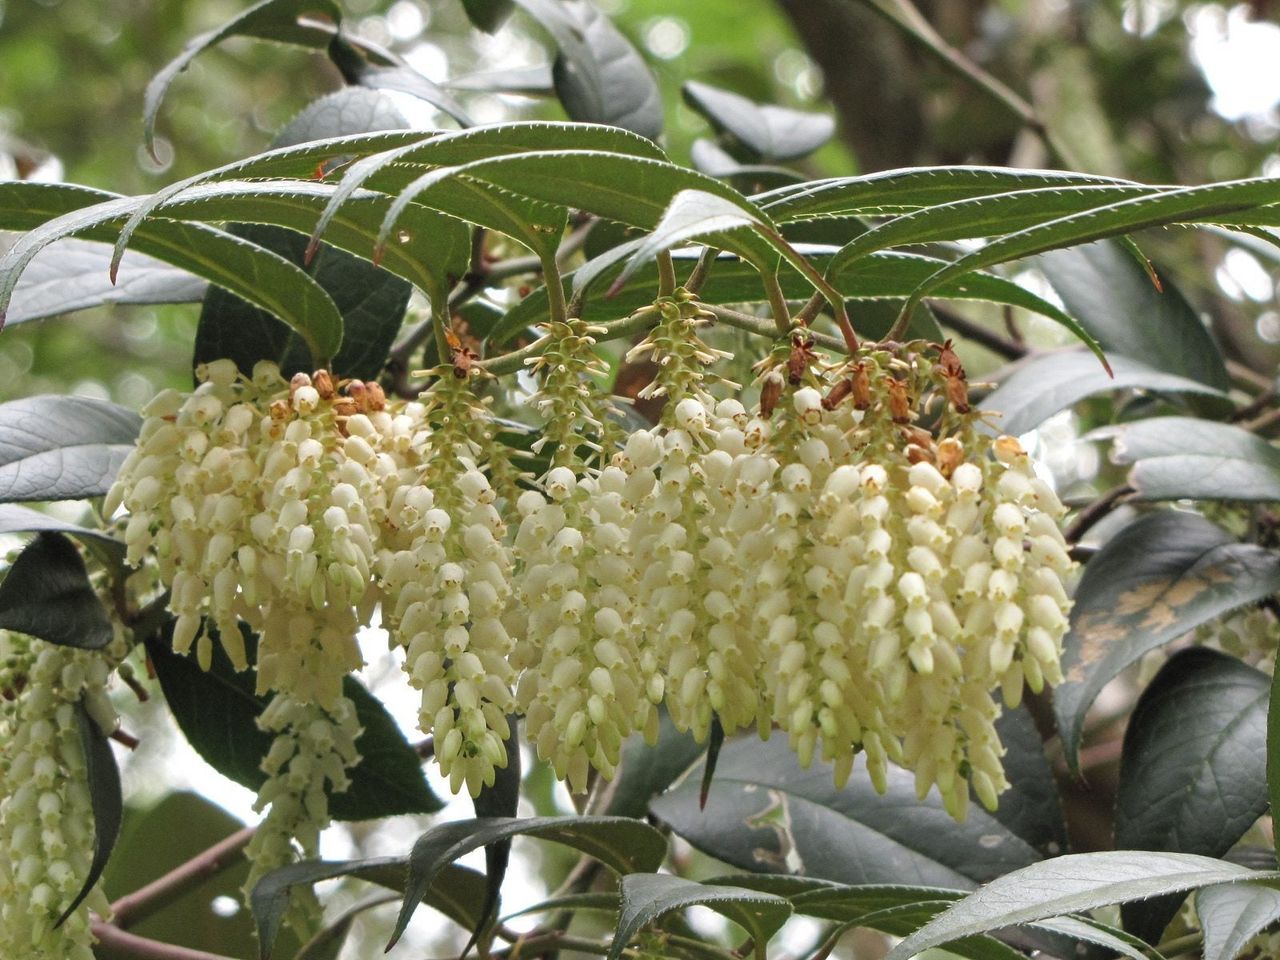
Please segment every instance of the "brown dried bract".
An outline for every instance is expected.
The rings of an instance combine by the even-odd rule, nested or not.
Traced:
[[[469,374],[475,362],[480,359],[479,354],[466,345],[455,331],[446,329],[445,334],[446,341],[451,353],[451,360],[454,376],[459,379],[465,379]]]
[[[312,380],[310,376],[304,372],[299,372],[294,374],[290,381],[290,399],[295,394],[298,389],[305,386],[312,386]]]
[[[853,380],[847,378],[836,383],[832,389],[822,401],[822,405],[825,410],[834,410],[846,397],[850,396],[854,389]]]
[[[935,458],[933,452],[927,448],[915,443],[909,443],[906,448],[905,452],[909,463],[914,464],[922,462],[935,463]]]
[[[966,376],[964,368],[953,348],[951,339],[936,346],[939,352],[938,372],[944,378],[947,400],[958,413],[968,413],[971,409],[968,397]]]
[[[814,339],[793,333],[791,341],[791,351],[787,361],[787,380],[793,386],[799,385],[803,381],[804,375],[817,357],[813,349],[814,345]]]
[[[314,372],[312,376],[312,383],[320,397],[325,400],[331,400],[336,392],[332,377],[328,371],[323,368]]]
[[[912,406],[911,399],[906,382],[889,376],[886,380],[886,385],[891,419],[897,424],[908,424],[912,419]]]
[[[851,381],[854,405],[856,409],[866,411],[872,406],[872,396],[870,374],[867,362],[861,361],[854,366]]]
[[[782,377],[775,372],[766,375],[761,389],[760,404],[760,417],[766,420],[770,417],[780,398],[783,386]]]
[[[937,442],[936,463],[943,476],[949,478],[957,467],[964,462],[964,449],[962,443],[954,437],[948,437]]]

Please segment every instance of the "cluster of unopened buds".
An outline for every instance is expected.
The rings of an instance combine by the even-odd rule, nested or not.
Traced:
[[[705,318],[692,297],[676,296],[654,305],[655,329],[636,351],[653,356],[661,372],[650,392],[668,396],[661,424],[613,442],[608,400],[591,385],[593,329],[579,320],[548,325],[546,349],[533,365],[543,384],[529,405],[546,417],[551,468],[521,493],[496,482],[506,452],[471,382],[481,374],[460,351],[418,402],[387,401],[374,384],[336,383],[323,371],[287,382],[265,362],[245,378],[226,360],[204,366],[196,392],[158,396],[107,506],[126,506],[130,561],[156,556],[177,622],[174,644],[210,662],[214,630],[236,666],[247,665],[237,622],[259,632],[258,684],[297,703],[337,709],[342,675],[361,665],[355,635],[377,605],[422,699],[419,720],[454,787],[477,793],[505,762],[512,713],[524,714],[526,738],[576,792],[587,788],[590,769],[611,777],[627,735],[657,733],[659,704],[700,740],[714,727],[784,732],[804,766],[821,756],[843,784],[861,753],[873,782],[883,788],[889,761],[913,770],[922,796],[935,784],[949,812],[963,818],[971,789],[990,808],[1006,784],[996,732],[997,690],[1008,705],[1058,679],[1072,565],[1058,527],[1062,505],[1013,437],[994,437],[968,403],[963,370],[948,344],[863,349],[838,366],[823,368],[801,330],[760,365],[760,407],[710,396],[707,365],[720,357],[696,335]]]

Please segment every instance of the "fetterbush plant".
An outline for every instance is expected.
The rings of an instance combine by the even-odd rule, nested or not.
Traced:
[[[0,532],[34,534],[0,582],[0,725],[7,745],[0,771],[0,946],[5,956],[169,955],[118,926],[98,883],[118,831],[122,798],[109,738],[124,739],[107,687],[153,676],[190,743],[217,769],[255,789],[266,818],[244,842],[263,957],[286,919],[305,939],[323,920],[312,884],[339,875],[372,880],[404,895],[393,944],[423,901],[466,926],[481,954],[654,951],[664,956],[730,955],[661,921],[674,910],[708,904],[745,929],[757,957],[792,913],[829,921],[820,957],[853,925],[902,937],[893,959],[939,944],[978,960],[1083,942],[1139,958],[1176,912],[1176,898],[1128,906],[1121,930],[1089,916],[1091,908],[1195,889],[1205,955],[1228,960],[1280,913],[1271,885],[1280,874],[1222,859],[1267,810],[1268,677],[1247,660],[1273,665],[1279,562],[1264,522],[1247,541],[1189,510],[1144,509],[1095,551],[1079,541],[1117,502],[1280,500],[1280,466],[1271,443],[1222,419],[1267,403],[1232,391],[1216,348],[1189,311],[1167,332],[1209,356],[1136,357],[1107,348],[1148,334],[1109,329],[1059,266],[1077,256],[1153,311],[1165,297],[1129,233],[1175,222],[1263,232],[1280,208],[1276,179],[1169,188],[1056,171],[961,167],[902,170],[809,182],[776,167],[702,173],[672,162],[658,145],[662,111],[644,62],[606,18],[584,3],[521,0],[559,45],[553,90],[573,121],[473,126],[449,92],[344,34],[336,5],[266,0],[189,47],[148,90],[147,136],[169,82],[202,49],[236,34],[325,47],[351,85],[304,110],[270,150],[133,199],[64,184],[0,183],[0,227],[24,231],[0,261],[0,309],[25,322],[22,271],[49,245],[72,235],[105,242],[101,266],[113,274],[133,249],[209,281],[194,346],[194,390],[160,392],[141,413],[78,397],[31,397],[0,405]],[[1147,686],[1129,726],[1113,853],[1069,854],[1044,745],[1021,702],[1052,688],[1063,753],[1075,765],[1085,713],[1103,685],[1142,655],[1200,627],[1209,646],[1177,652]],[[415,751],[359,680],[358,633],[378,616],[421,698],[416,722],[451,789],[474,797],[478,819],[430,828],[400,858],[322,863],[317,841],[330,821],[436,811]],[[1063,535],[1065,507],[1016,437],[1085,396],[1149,390],[1160,415],[1135,420],[1116,405],[1116,456],[1133,466],[1126,485],[1081,508]],[[508,847],[517,833],[568,843],[622,877],[606,891],[545,905],[617,910],[612,945],[568,934],[564,919],[518,936],[496,918]],[[980,397],[929,304],[977,300],[1038,313],[1066,327],[1089,349],[1034,355]],[[593,815],[516,819],[521,743],[589,804]],[[698,83],[688,99],[746,152],[778,116]],[[747,872],[702,883],[660,872],[667,840],[653,822]],[[1120,241],[1040,260],[1064,307],[1038,297],[997,270],[1024,257],[1118,236]],[[460,130],[406,130],[381,87],[417,94],[457,120]],[[823,120],[796,115],[797,145],[770,141],[773,158],[811,151],[831,132]],[[608,390],[609,360],[653,373],[628,399]],[[81,526],[19,504],[59,499],[89,503]],[[847,237],[843,246],[808,246],[793,237],[819,219]],[[612,221],[630,231],[587,259],[579,252],[596,227]],[[452,864],[479,846],[490,851],[484,879]],[[504,5],[468,4],[478,26],[494,29]],[[733,185],[753,176],[788,181],[746,194]],[[1205,628],[1243,607],[1245,628]],[[730,351],[725,327],[756,347]]]

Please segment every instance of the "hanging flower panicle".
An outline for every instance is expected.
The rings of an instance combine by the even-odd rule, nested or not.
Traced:
[[[495,781],[496,770],[509,762],[504,744],[511,734],[507,718],[514,708],[514,671],[508,660],[515,644],[502,619],[511,597],[511,565],[504,521],[495,506],[496,495],[486,474],[486,458],[494,448],[490,414],[471,387],[481,370],[457,361],[436,371],[434,383],[414,409],[419,422],[412,445],[416,472],[393,497],[387,520],[389,532],[379,563],[383,592],[389,598],[383,615],[394,642],[406,648],[405,668],[411,683],[422,692],[418,726],[435,738],[435,756],[455,793],[464,783],[473,797]]]
[[[329,794],[345,792],[351,784],[347,773],[361,761],[356,742],[361,732],[353,701],[341,696],[328,708],[278,693],[256,721],[260,730],[276,735],[260,769],[268,776],[260,789],[253,809],[267,812],[245,851],[252,867],[243,889],[246,897],[268,872],[301,859],[313,859],[319,856],[319,833],[330,824]],[[292,887],[286,915],[292,927],[305,937],[320,919],[320,906],[310,885]]]
[[[97,883],[74,911],[58,924],[87,879],[94,852],[95,822],[88,784],[81,728],[81,710],[106,733],[114,730],[118,720],[106,692],[114,656],[123,651],[80,651],[0,631],[0,733],[6,745],[0,756],[0,955],[38,960],[93,960],[90,912],[106,918],[111,908]]]

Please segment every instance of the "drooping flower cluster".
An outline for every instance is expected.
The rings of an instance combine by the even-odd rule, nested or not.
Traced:
[[[470,389],[468,366],[445,367],[414,412],[419,429],[402,453],[414,459],[391,497],[379,565],[384,602],[384,621],[394,641],[406,649],[405,669],[412,684],[422,691],[419,728],[435,737],[435,754],[455,793],[464,783],[473,797],[495,781],[495,768],[507,766],[505,742],[510,735],[507,716],[514,709],[513,670],[509,658],[514,644],[501,618],[511,599],[511,568],[504,521],[494,505],[495,494],[483,470],[486,451],[492,449],[488,412]]]
[[[287,695],[276,695],[257,720],[259,728],[276,736],[260,767],[268,777],[259,791],[254,810],[268,810],[245,851],[252,867],[244,888],[246,896],[269,871],[301,859],[314,858],[319,855],[319,834],[330,822],[328,794],[344,792],[351,784],[347,772],[361,760],[355,743],[361,731],[353,702],[341,696],[329,707],[297,700]],[[300,884],[290,890],[289,921],[296,930],[306,931],[321,914],[312,887]]]
[[[6,744],[0,754],[0,956],[48,960],[89,960],[93,959],[90,911],[106,917],[110,909],[99,884],[94,886],[82,903],[58,926],[58,922],[86,881],[94,851],[94,822],[81,729],[82,722],[97,723],[106,733],[114,729],[117,718],[105,691],[112,664],[105,654],[57,646],[0,631],[0,736]]]
[[[127,536],[132,561],[154,551],[179,619],[174,641],[209,656],[202,618],[218,629],[234,661],[243,664],[237,620],[260,632],[259,685],[332,711],[342,675],[360,663],[353,635],[378,603],[411,683],[422,692],[419,721],[454,788],[477,793],[505,763],[510,714],[523,713],[527,739],[576,792],[587,788],[591,768],[611,777],[630,733],[656,734],[659,704],[700,740],[714,728],[784,730],[803,765],[821,756],[843,784],[860,753],[879,787],[891,761],[913,770],[921,796],[935,785],[952,815],[963,817],[971,788],[988,807],[1005,786],[993,693],[1016,705],[1024,689],[1057,682],[1071,564],[1057,523],[1063,508],[1012,437],[994,438],[967,402],[963,371],[948,344],[862,350],[838,367],[824,369],[800,329],[760,365],[760,409],[712,396],[709,366],[722,356],[697,336],[706,316],[692,297],[680,291],[646,309],[656,326],[632,354],[652,357],[660,373],[645,393],[668,398],[660,425],[623,436],[611,399],[599,388],[592,326],[575,319],[552,322],[530,369],[540,383],[529,405],[546,420],[536,449],[551,465],[529,490],[511,491],[515,473],[472,384],[481,375],[460,346],[419,402],[387,404],[371,384],[334,385],[324,372],[287,383],[267,364],[247,380],[223,362],[209,365],[194,395],[159,397],[112,498],[130,509]]]

